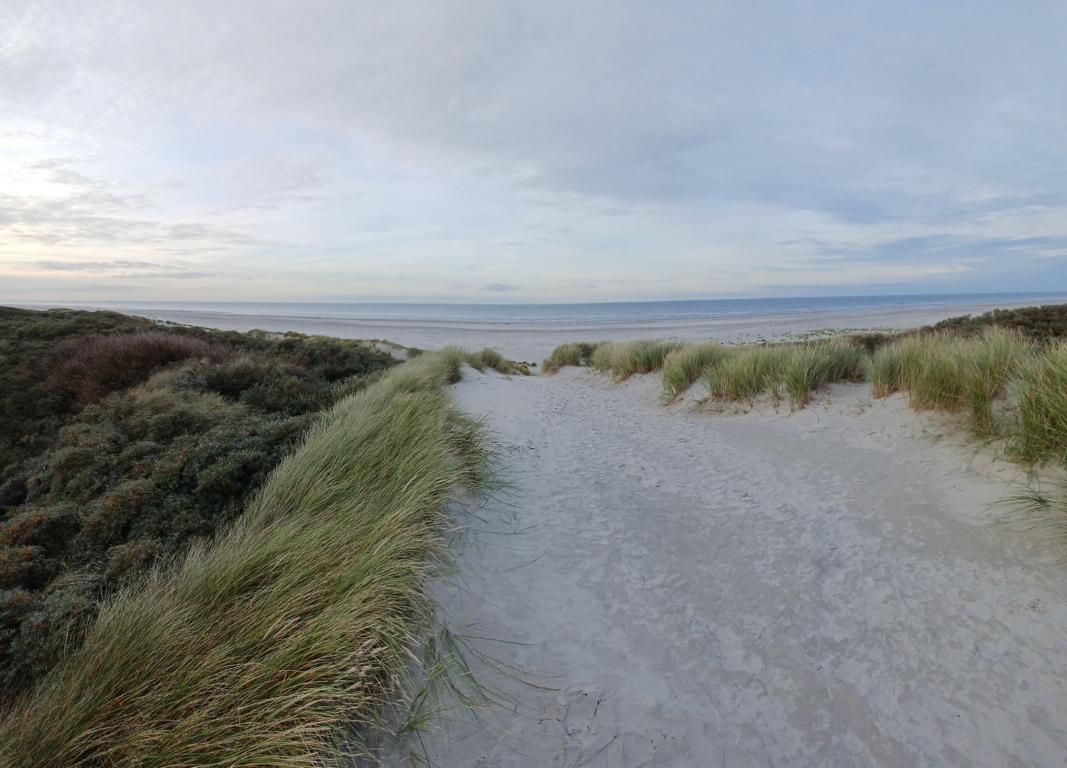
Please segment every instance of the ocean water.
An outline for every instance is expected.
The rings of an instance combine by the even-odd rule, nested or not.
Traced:
[[[1057,293],[950,294],[811,297],[549,304],[480,304],[340,302],[181,302],[109,303],[96,305],[137,312],[167,311],[223,314],[227,315],[339,320],[388,321],[426,321],[507,325],[545,325],[596,324],[689,321],[704,319],[836,312],[862,314],[878,311],[1027,303],[1067,302],[1067,292]]]

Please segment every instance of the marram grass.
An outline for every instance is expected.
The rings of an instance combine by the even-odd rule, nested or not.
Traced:
[[[631,342],[619,343],[612,342],[599,344],[590,356],[590,365],[599,371],[612,374],[616,380],[621,381],[635,374],[653,373],[661,369],[668,354],[684,346],[676,342],[648,340],[640,340]]]
[[[786,353],[782,345],[755,345],[736,348],[722,363],[705,372],[705,380],[710,398],[731,401],[751,400],[762,393],[776,387],[782,379],[786,357]]]
[[[866,360],[863,349],[845,342],[827,341],[793,346],[785,350],[782,367],[785,388],[789,395],[792,407],[803,407],[810,402],[812,394],[831,383],[849,381],[854,382],[863,380]]]
[[[883,397],[898,391],[907,393],[910,405],[916,409],[966,412],[971,431],[982,437],[993,436],[998,430],[994,406],[1006,393],[1011,383],[1024,376],[1024,371],[1036,364],[1033,345],[1015,331],[989,327],[979,336],[965,339],[942,333],[908,337],[877,350],[867,364],[874,397]]]
[[[709,370],[723,361],[728,356],[728,348],[713,342],[706,342],[687,345],[672,351],[664,358],[661,375],[664,392],[667,400],[674,400],[683,394],[695,382]]]
[[[556,347],[549,356],[542,362],[542,370],[547,373],[556,373],[561,368],[567,366],[578,366],[587,365],[598,344],[583,342],[571,342]]]
[[[342,729],[374,724],[410,662],[409,649],[428,625],[431,606],[424,584],[438,544],[444,504],[464,487],[475,488],[486,482],[486,452],[478,428],[451,405],[442,385],[458,376],[455,357],[428,354],[402,365],[367,389],[340,402],[277,469],[233,526],[169,567],[157,569],[142,585],[120,592],[103,606],[81,647],[68,653],[31,693],[17,701],[0,723],[0,765],[39,768],[90,766],[319,766],[338,756]]]
[[[1034,463],[1042,463],[1054,458],[1067,464],[1067,343],[1061,342],[1047,350],[1045,354],[1024,369],[1018,392],[1018,427],[1012,440],[1016,453],[1025,460]],[[1067,510],[1067,504],[1061,504],[1061,508]],[[1063,496],[1067,499],[1067,487]]]

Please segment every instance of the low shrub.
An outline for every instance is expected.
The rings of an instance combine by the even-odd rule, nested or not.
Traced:
[[[64,341],[55,347],[49,373],[44,384],[45,389],[71,397],[79,407],[96,401],[108,393],[133,386],[145,380],[155,371],[172,363],[192,358],[220,361],[230,353],[226,347],[195,337],[160,331],[152,331],[136,334],[106,335],[97,334]]]
[[[1032,341],[1046,341],[1067,338],[1067,304],[1057,304],[1013,309],[998,309],[976,316],[967,315],[947,319],[932,326],[932,331],[966,337],[980,335],[990,327],[1013,330]]]

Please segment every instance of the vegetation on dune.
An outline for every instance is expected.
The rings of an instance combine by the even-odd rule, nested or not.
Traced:
[[[722,362],[728,356],[728,348],[713,342],[705,342],[685,346],[670,352],[664,360],[661,375],[665,396],[669,401],[679,397],[695,382],[712,368]]]
[[[866,356],[863,349],[845,342],[829,341],[795,346],[784,351],[783,379],[793,407],[802,407],[810,401],[812,394],[831,383],[862,381],[865,373]]]
[[[589,364],[598,371],[611,373],[617,381],[622,381],[634,374],[653,373],[661,369],[668,354],[684,346],[677,342],[645,340],[622,343],[607,342],[597,345],[590,355]]]
[[[467,351],[452,347],[442,351],[469,365],[480,372],[491,369],[503,374],[512,374],[529,375],[530,371],[528,365],[506,359],[502,354],[495,350],[487,347],[475,352]]]
[[[905,392],[913,408],[921,409],[968,412],[970,429],[978,436],[991,436],[998,431],[994,406],[1006,393],[1010,383],[1018,378],[1035,359],[1035,349],[1018,331],[987,327],[979,336],[964,338],[942,333],[909,336],[879,350],[872,357],[869,364],[869,376],[874,396],[883,397],[898,391]]]
[[[705,381],[709,394],[712,398],[732,401],[749,400],[778,384],[784,372],[785,354],[780,344],[736,347],[723,362],[705,374]]]
[[[1041,357],[1024,368],[1018,392],[1018,428],[1013,440],[1013,445],[1017,453],[1027,461],[1039,463],[1054,459],[1067,464],[1067,342],[1062,342],[1050,348]]]
[[[542,370],[548,373],[555,373],[564,366],[578,366],[589,365],[591,356],[600,344],[584,342],[571,342],[556,347],[549,356],[542,362]]]
[[[95,334],[64,340],[51,350],[53,361],[43,388],[70,398],[78,408],[95,402],[110,392],[128,388],[145,380],[155,371],[176,362],[191,359],[199,359],[219,362],[231,354],[228,346],[187,335],[162,331],[150,331],[134,334]]]
[[[186,765],[313,766],[335,757],[343,727],[373,723],[409,663],[408,649],[426,626],[431,608],[424,586],[431,557],[437,551],[443,504],[461,489],[485,486],[487,456],[480,430],[452,406],[441,387],[459,375],[456,356],[429,353],[401,366],[361,392],[341,400],[277,468],[240,517],[210,543],[199,543],[171,566],[156,566],[142,585],[119,592],[105,602],[80,647],[65,654],[35,689],[18,701],[0,726],[0,758],[10,766]]]
[[[0,681],[6,699],[29,686],[52,666],[66,646],[76,645],[104,595],[139,580],[153,563],[181,552],[193,538],[208,536],[237,515],[245,502],[324,410],[346,395],[361,389],[393,363],[388,355],[356,342],[297,336],[215,333],[199,329],[151,330],[150,322],[108,313],[60,311],[34,312],[2,310],[0,377],[25,389],[2,391],[4,454],[8,462],[0,471]],[[20,413],[20,403],[33,404]]]
[[[976,316],[968,315],[950,318],[935,324],[929,330],[963,336],[979,335],[990,326],[1013,330],[1034,341],[1067,338],[1067,304],[1058,304],[1012,309],[998,309]]]

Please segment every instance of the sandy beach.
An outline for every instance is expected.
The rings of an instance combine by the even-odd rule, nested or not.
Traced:
[[[465,411],[485,419],[501,446],[500,466],[509,488],[461,522],[455,573],[437,585],[444,623],[471,644],[474,670],[497,702],[477,715],[456,711],[405,747],[443,768],[526,766],[1062,766],[1067,755],[1067,574],[1038,540],[1005,520],[996,503],[1020,477],[1020,470],[964,443],[942,417],[914,414],[900,396],[872,402],[864,385],[837,385],[811,407],[794,413],[763,408],[740,416],[692,411],[690,403],[660,406],[658,377],[636,377],[621,386],[584,369],[564,369],[559,375],[524,378],[469,372],[453,393]]]
[[[675,321],[580,323],[511,323],[359,319],[291,314],[253,314],[130,307],[114,307],[123,312],[181,324],[240,331],[256,329],[280,332],[288,331],[358,339],[385,339],[408,346],[430,349],[453,345],[469,348],[493,347],[509,358],[539,363],[557,345],[571,341],[621,341],[642,338],[657,338],[691,341],[711,339],[726,342],[749,342],[829,329],[907,329],[965,314],[979,314],[994,309],[1063,302],[1064,296],[1050,296],[1047,302],[1033,295],[1017,302],[975,303],[949,303],[896,309],[723,316]]]

